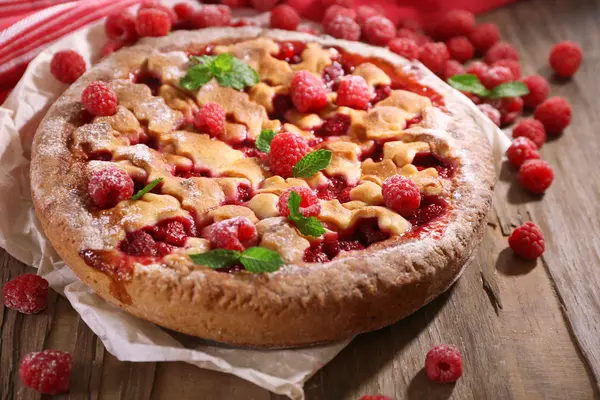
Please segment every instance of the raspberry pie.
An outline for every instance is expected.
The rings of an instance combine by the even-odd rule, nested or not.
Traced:
[[[247,27],[178,32],[163,38],[146,38],[138,45],[118,51],[84,74],[50,109],[36,133],[32,161],[31,182],[36,211],[51,242],[73,271],[102,297],[133,314],[173,330],[220,342],[259,347],[290,347],[337,340],[382,327],[407,316],[446,290],[456,280],[481,238],[491,200],[494,175],[491,151],[476,108],[422,67],[381,48],[306,34]]]

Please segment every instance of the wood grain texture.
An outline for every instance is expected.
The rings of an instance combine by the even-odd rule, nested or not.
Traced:
[[[578,41],[585,48],[585,63],[573,81],[553,82],[552,93],[566,97],[574,107],[573,124],[563,136],[546,144],[541,152],[555,169],[555,183],[543,199],[528,195],[514,183],[515,171],[507,166],[503,168],[484,241],[460,280],[447,293],[408,318],[382,330],[359,336],[306,384],[307,398],[320,400],[341,399],[357,400],[365,394],[383,394],[398,399],[587,399],[598,397],[597,380],[600,370],[593,371],[590,365],[600,368],[600,185],[596,178],[600,145],[596,130],[600,123],[600,116],[597,98],[600,88],[597,72],[600,68],[600,0],[524,0],[482,16],[479,20],[497,22],[505,38],[521,50],[523,73],[551,76],[546,59],[551,46],[556,40],[566,38]],[[243,399],[268,400],[283,399],[239,378],[181,363],[123,363],[107,352],[65,300],[52,294],[47,310],[38,315],[24,316],[2,308],[0,315],[0,399],[39,399],[40,395],[23,387],[18,376],[18,364],[24,353],[45,348],[59,348],[73,353],[75,366],[71,391],[58,399],[178,399]],[[465,375],[454,385],[436,385],[428,382],[422,369],[427,350],[438,343],[454,343],[460,347],[465,357]],[[546,233],[548,249],[540,261],[528,262],[515,258],[507,247],[506,238],[514,227],[527,220],[534,220]],[[25,267],[0,250],[0,282],[27,271]]]

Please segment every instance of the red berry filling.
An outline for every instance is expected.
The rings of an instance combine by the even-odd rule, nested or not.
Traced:
[[[412,163],[418,170],[422,170],[428,168],[435,168],[439,176],[443,178],[451,178],[454,174],[455,170],[455,166],[441,159],[433,153],[429,152],[421,152],[416,154],[414,158]]]
[[[225,204],[232,205],[241,205],[245,203],[250,200],[253,196],[253,190],[249,185],[245,184],[240,184],[237,188],[234,197],[226,200]]]
[[[46,307],[48,292],[48,281],[40,276],[35,274],[27,273],[11,280],[4,285],[3,291],[4,305],[19,312],[26,314],[32,314],[40,312]]]
[[[333,176],[326,185],[322,185],[316,189],[318,199],[327,200],[338,199],[341,203],[350,202],[350,197],[349,193],[353,186],[348,186],[345,178],[341,176]]]
[[[330,65],[323,70],[323,81],[329,90],[337,90],[338,85],[341,78],[344,74],[344,70],[342,66],[339,62],[335,61]]]
[[[375,104],[389,97],[392,91],[391,87],[387,85],[380,85],[375,88],[375,94],[372,100],[371,101],[372,104]]]
[[[315,135],[326,136],[341,136],[346,134],[351,124],[351,119],[348,115],[342,114],[335,114],[335,115],[327,119],[320,128],[315,131]]]
[[[449,207],[449,205],[447,201],[437,196],[422,196],[420,206],[408,219],[411,224],[415,226],[422,226],[435,220],[444,215]]]
[[[273,111],[270,116],[271,119],[275,119],[284,120],[284,114],[293,107],[292,98],[288,95],[279,94],[279,95],[274,96],[272,101],[273,107]]]
[[[246,217],[237,217],[221,221],[210,225],[203,230],[202,235],[204,238],[210,241],[213,248],[222,248],[230,250],[243,251],[248,248],[256,245],[258,241],[258,236],[255,225]]]
[[[301,55],[305,48],[306,48],[306,44],[299,42],[280,42],[279,45],[279,53],[273,56],[278,59],[283,60],[291,64],[296,64],[301,63],[302,59]]]

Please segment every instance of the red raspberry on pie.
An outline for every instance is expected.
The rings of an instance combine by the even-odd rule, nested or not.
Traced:
[[[300,23],[300,17],[295,9],[287,5],[277,5],[271,12],[270,18],[270,22],[271,28],[288,30],[295,31]]]
[[[368,85],[363,77],[351,75],[343,78],[342,79],[338,87],[337,92],[336,104],[341,107],[343,106],[356,109],[363,110],[367,109],[370,100],[372,96]]]
[[[535,159],[540,159],[541,157],[536,144],[529,139],[525,137],[518,137],[513,140],[510,146],[507,150],[506,154],[509,161],[513,166],[520,167],[526,160]]]
[[[542,160],[534,159],[524,161],[519,171],[519,181],[523,187],[536,194],[543,194],[550,186],[554,177],[552,168],[548,163]]]
[[[470,41],[479,52],[484,53],[500,40],[500,32],[498,27],[496,24],[488,23],[484,23],[476,26],[473,30],[468,36]]]
[[[271,169],[274,173],[283,177],[291,177],[293,168],[310,150],[308,143],[303,137],[289,132],[284,132],[275,136],[272,141],[270,147],[269,158]]]
[[[72,358],[70,354],[66,352],[55,350],[45,350],[41,352],[32,352],[27,354],[20,363],[19,374],[24,385],[41,393],[51,395],[56,395],[68,391],[70,386],[70,379],[72,367]]]
[[[331,19],[325,27],[325,32],[331,36],[337,38],[346,40],[355,41],[359,40],[361,33],[361,29],[359,25],[353,20],[346,16],[338,15]]]
[[[526,84],[529,90],[529,94],[522,96],[525,106],[529,108],[535,108],[544,101],[548,97],[550,90],[549,84],[545,78],[539,75],[531,75],[520,80]]]
[[[549,58],[549,62],[556,75],[562,78],[570,78],[576,73],[580,66],[582,61],[582,49],[577,43],[570,41],[561,41],[553,46]]]
[[[21,313],[26,314],[32,314],[40,312],[46,307],[48,292],[48,281],[40,276],[34,274],[28,273],[19,276],[11,280],[4,285],[3,290],[4,305]]]
[[[388,42],[396,36],[396,29],[393,23],[387,18],[380,15],[369,17],[365,22],[363,28],[363,32],[367,42],[374,45],[383,46],[387,45]]]
[[[391,40],[388,44],[389,49],[393,52],[409,60],[414,60],[419,57],[420,51],[419,47],[415,41],[409,39],[403,38],[396,38]]]
[[[129,255],[139,257],[153,257],[157,255],[157,244],[154,238],[149,233],[140,230],[127,233],[126,239],[122,242],[120,247],[122,251]]]
[[[230,26],[232,17],[231,10],[229,7],[221,5],[203,5],[194,15],[192,18],[192,22],[195,28],[202,28],[224,26]]]
[[[176,14],[178,18],[178,20],[183,21],[190,20],[194,14],[195,10],[193,6],[191,4],[182,2],[183,3],[178,3],[173,6],[173,10]],[[231,6],[232,5],[226,4],[227,5]]]
[[[487,78],[488,71],[489,69],[488,65],[480,61],[473,61],[466,69],[466,73],[476,75],[480,81],[481,82],[483,83]]]
[[[545,239],[543,233],[535,223],[531,222],[527,222],[513,230],[508,240],[510,247],[516,254],[525,259],[532,260],[541,256],[545,249]]]
[[[457,36],[447,41],[446,44],[451,57],[456,60],[463,63],[473,58],[475,50],[473,46],[468,39],[464,36]]]
[[[452,345],[441,344],[434,347],[427,353],[425,364],[425,370],[428,378],[433,381],[445,383],[446,382],[455,382],[462,376],[463,370],[463,362],[462,355],[456,346]]]
[[[174,10],[170,7],[166,5],[161,4],[157,1],[144,1],[140,6],[139,10],[148,9],[152,9],[159,10],[164,12],[168,15],[170,19],[172,24],[176,23],[178,19],[177,15]]]
[[[269,11],[275,7],[275,5],[279,3],[279,0],[250,0],[252,7],[261,12]]]
[[[72,50],[63,50],[54,54],[50,64],[50,71],[56,79],[64,83],[74,83],[86,70],[86,65],[84,59],[80,54]]]
[[[419,40],[420,34],[416,31],[404,28],[401,28],[397,30],[396,38],[403,38],[411,40],[415,42],[415,43]]]
[[[186,228],[182,222],[176,220],[172,220],[158,225],[154,228],[154,238],[158,240],[162,240],[168,244],[181,247],[185,245],[187,238]]]
[[[109,39],[120,39],[124,41],[130,41],[132,42],[136,40],[138,36],[136,29],[136,17],[129,11],[119,11],[108,16],[105,21],[105,25],[104,25],[106,34]]]
[[[279,213],[283,216],[288,217],[290,213],[288,202],[291,192],[292,191],[296,192],[301,197],[301,201],[299,209],[300,213],[306,217],[317,216],[321,213],[321,206],[318,198],[314,191],[306,187],[292,187],[284,191],[279,198],[277,206]]]
[[[134,187],[134,183],[131,177],[125,172],[119,168],[112,165],[107,165],[106,167],[93,171],[88,184],[88,191],[91,199],[96,206],[101,209],[106,209],[114,207],[118,202],[129,199],[133,195]]]
[[[245,216],[227,219],[210,225],[203,230],[203,237],[211,242],[212,248],[222,248],[230,250],[243,251],[248,248],[256,245],[258,241],[258,234],[255,225]]]
[[[439,20],[435,29],[436,36],[443,40],[449,39],[458,36],[462,36],[470,34],[475,27],[475,18],[472,12],[461,10],[452,10],[445,13]]]
[[[146,8],[140,10],[137,15],[136,24],[136,31],[140,36],[153,37],[158,37],[167,35],[171,29],[172,22],[169,14],[162,10],[153,8]]]
[[[421,199],[419,188],[414,181],[406,177],[399,175],[395,175],[388,178],[383,182],[382,189],[382,193],[386,206],[392,209],[402,215],[408,217],[419,207]]]
[[[365,22],[371,17],[376,16],[381,14],[379,11],[372,7],[364,5],[363,5],[359,7],[358,8],[356,12],[357,13],[356,22],[362,27],[364,27]]]
[[[337,16],[343,16],[355,20],[357,16],[356,12],[354,10],[337,5],[332,5],[325,11],[324,16],[321,22],[323,27],[327,27],[330,22]]]
[[[443,71],[446,61],[450,59],[450,56],[447,48],[445,44],[441,42],[434,43],[427,43],[421,47],[419,59],[424,65],[437,75],[441,75]]]
[[[537,107],[534,114],[534,118],[541,122],[544,126],[548,134],[558,134],[561,132],[570,124],[572,111],[568,102],[562,97],[555,96],[546,100]]]
[[[517,50],[510,44],[504,41],[500,41],[490,48],[486,53],[484,59],[487,64],[492,64],[500,60],[506,59],[519,60],[519,54]]]
[[[501,84],[506,83],[513,81],[513,76],[511,71],[508,67],[496,66],[488,69],[487,73],[484,80],[482,82],[487,89],[492,89]]]
[[[316,78],[313,74],[305,70],[295,72],[290,85],[290,93],[292,101],[297,110],[304,113],[318,111],[326,106],[328,101],[326,89],[322,81]]]
[[[527,118],[520,121],[513,130],[512,134],[513,138],[521,137],[525,137],[531,140],[535,144],[537,148],[541,148],[546,140],[546,133],[543,124],[539,121],[531,118]]]
[[[504,67],[508,68],[511,72],[512,74],[513,80],[519,79],[521,77],[521,73],[520,68],[518,61],[509,59],[503,59],[505,60],[500,60],[494,63],[493,63],[491,67]]]
[[[489,104],[483,103],[485,104],[479,104],[477,105],[478,109],[486,115],[495,125],[500,126],[501,124],[501,116],[500,111],[499,111],[491,105]]]
[[[220,135],[223,132],[226,118],[226,112],[220,104],[211,102],[203,105],[196,113],[194,117],[194,125],[198,130],[209,133],[212,137]]]
[[[115,93],[106,83],[99,81],[91,82],[82,93],[81,101],[86,110],[91,114],[95,116],[110,116],[116,114],[117,102],[117,98]]]
[[[453,76],[458,75],[464,74],[465,73],[465,69],[463,65],[457,61],[455,60],[447,60],[444,66],[444,70],[442,76],[446,80]]]

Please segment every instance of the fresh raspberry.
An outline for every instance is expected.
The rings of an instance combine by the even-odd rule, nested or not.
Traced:
[[[157,244],[154,239],[149,233],[140,230],[127,233],[125,240],[122,243],[120,247],[123,252],[131,256],[144,257],[153,257],[157,255]]]
[[[319,129],[315,133],[316,135],[325,136],[341,136],[346,134],[351,124],[351,118],[347,115],[338,113],[333,116],[327,119]]]
[[[536,194],[542,194],[548,189],[552,182],[554,177],[552,168],[548,163],[542,160],[532,159],[533,160],[528,160],[523,163],[519,171],[519,181],[523,187]]]
[[[222,4],[229,7],[233,9],[236,8],[245,8],[250,6],[250,0],[221,0]]]
[[[303,137],[289,132],[285,132],[277,135],[272,139],[269,155],[269,159],[272,172],[283,177],[291,177],[293,168],[310,150],[308,143]]]
[[[290,93],[292,101],[297,110],[304,113],[318,111],[327,105],[328,99],[326,89],[322,81],[318,79],[308,71],[303,70],[295,73],[290,84]]]
[[[521,77],[521,73],[520,68],[518,61],[509,59],[503,59],[505,60],[501,60],[497,61],[491,65],[492,69],[494,67],[503,67],[507,68],[511,71],[513,79],[513,80],[517,80]]]
[[[391,398],[386,396],[376,395],[368,395],[361,397],[361,399],[359,400],[394,400]]]
[[[74,83],[86,70],[86,65],[82,56],[74,50],[64,50],[55,53],[50,64],[50,71],[55,78],[61,82],[66,83]]]
[[[422,46],[419,57],[419,61],[437,75],[442,75],[444,70],[445,63],[450,57],[448,50],[445,44],[441,42],[435,43],[428,43]]]
[[[330,22],[337,16],[339,15],[355,20],[357,16],[356,12],[354,10],[350,9],[337,5],[332,5],[325,11],[324,16],[321,22],[323,27],[327,27]]]
[[[136,30],[139,35],[143,37],[158,37],[167,35],[171,29],[172,22],[169,14],[161,10],[152,8],[146,8],[148,9],[143,9],[138,12],[136,22]]]
[[[425,364],[425,368],[427,376],[430,380],[438,382],[455,382],[462,376],[463,370],[463,362],[462,355],[456,346],[442,344],[434,347],[427,353]]]
[[[403,216],[409,216],[420,206],[421,198],[419,188],[413,180],[400,175],[393,175],[385,180],[382,186],[382,193],[386,206],[397,212]]]
[[[270,18],[270,22],[271,28],[288,30],[295,31],[300,23],[300,17],[294,8],[287,5],[277,5],[271,12]]]
[[[279,1],[280,0],[250,0],[251,6],[257,10],[257,11],[264,12],[268,11],[274,8],[275,6]]]
[[[495,108],[492,105],[483,103],[485,104],[479,104],[477,105],[478,109],[486,115],[495,125],[500,126],[501,124],[501,113]]]
[[[223,132],[226,118],[226,114],[225,111],[221,105],[217,103],[210,102],[203,105],[196,113],[194,117],[194,125],[198,130],[208,132],[212,137],[217,136]]]
[[[81,100],[83,105],[88,112],[95,116],[110,116],[116,114],[117,102],[116,94],[106,83],[99,81],[91,82],[82,93]]]
[[[451,77],[456,75],[460,75],[465,73],[465,69],[463,65],[459,62],[455,60],[447,60],[444,66],[444,70],[442,76],[445,80],[449,79]]]
[[[466,69],[466,73],[476,75],[480,81],[480,82],[484,82],[487,78],[487,76],[489,68],[486,64],[480,61],[473,61]]]
[[[20,363],[19,372],[22,381],[25,386],[44,394],[55,395],[68,391],[70,386],[70,379],[72,367],[72,358],[70,354],[66,352],[55,350],[45,350],[41,352],[32,352],[27,354]]]
[[[243,251],[248,248],[256,245],[258,241],[258,234],[255,225],[246,217],[241,216],[214,223],[203,230],[203,237],[211,242],[212,248],[222,248],[230,250]]]
[[[176,14],[179,20],[183,21],[190,20],[194,14],[195,10],[193,6],[191,4],[187,3],[178,3],[173,6],[173,10]]]
[[[535,119],[528,118],[520,121],[513,130],[512,134],[513,138],[521,137],[525,137],[531,140],[535,144],[537,148],[541,148],[546,140],[546,134],[544,126],[541,122]]]
[[[444,40],[459,36],[465,36],[471,33],[475,27],[475,18],[473,13],[462,10],[451,10],[444,14],[439,20],[435,29],[435,33],[437,38]]]
[[[367,83],[363,77],[351,75],[343,78],[338,86],[336,104],[341,107],[343,106],[361,110],[367,109],[370,100],[372,96]]]
[[[92,172],[88,185],[88,191],[91,199],[96,206],[101,209],[106,209],[114,207],[120,201],[129,199],[133,195],[134,187],[134,183],[131,177],[125,172],[115,166],[109,165],[103,168]]]
[[[526,222],[514,230],[509,237],[508,242],[510,247],[516,254],[525,259],[532,260],[541,256],[545,249],[545,239],[543,233],[535,223],[531,222]]]
[[[175,220],[171,220],[164,223],[159,224],[155,227],[153,231],[155,239],[164,241],[168,244],[181,247],[184,246],[188,236],[184,225],[182,222]]]
[[[484,81],[481,81],[487,89],[492,89],[501,84],[513,81],[513,76],[510,68],[499,66],[489,68],[486,75]]]
[[[338,15],[333,18],[325,27],[325,32],[331,36],[341,39],[353,41],[357,41],[360,37],[361,33],[361,29],[359,25],[353,20],[348,17],[342,15]]]
[[[420,32],[421,30],[421,25],[417,20],[410,18],[406,18],[402,20],[398,23],[398,28],[402,29],[402,28],[406,29],[411,30],[414,32]]]
[[[456,60],[463,63],[473,58],[475,50],[473,46],[465,36],[458,36],[453,38],[452,38],[446,42],[447,47],[451,57]]]
[[[136,29],[136,17],[129,11],[119,11],[108,16],[105,21],[105,25],[104,25],[106,34],[109,39],[121,39],[125,41],[135,41],[138,36]]]
[[[510,44],[504,41],[500,41],[491,47],[485,54],[484,61],[490,65],[500,60],[511,59],[517,61],[519,60],[519,54],[517,50]]]
[[[558,134],[561,132],[570,124],[572,111],[568,102],[562,97],[555,96],[547,99],[537,107],[533,117],[542,123],[548,134]]]
[[[509,98],[493,99],[487,99],[486,102],[490,104],[494,107],[500,112],[501,116],[501,125],[508,125],[514,122],[522,113],[523,105],[523,100],[519,97],[507,97]]]
[[[169,16],[172,25],[176,23],[178,19],[178,17],[174,10],[170,7],[159,3],[154,1],[146,1],[141,4],[138,12],[144,9],[153,9],[165,12]]]
[[[352,9],[353,7],[353,0],[321,0],[321,4],[326,8],[327,8],[333,5],[337,5],[341,6],[345,8]]]
[[[550,53],[549,62],[556,75],[562,78],[570,78],[576,73],[579,68],[582,61],[582,49],[577,43],[570,41],[561,41],[554,45]]]
[[[396,29],[393,23],[385,17],[380,15],[369,17],[365,22],[363,28],[365,37],[367,42],[374,45],[383,46],[387,45],[388,42],[396,36]]]
[[[545,78],[539,75],[531,75],[520,80],[526,84],[529,90],[529,94],[522,96],[525,106],[530,108],[534,108],[541,104],[548,97],[550,90],[549,84]]]
[[[202,28],[224,26],[230,26],[232,17],[230,7],[219,5],[203,5],[194,15],[191,20],[195,28]]]
[[[332,90],[336,90],[339,84],[340,79],[345,73],[342,65],[339,62],[335,61],[323,70],[323,81],[327,88]]]
[[[403,38],[408,39],[415,42],[415,43],[419,40],[420,34],[412,30],[404,28],[400,28],[397,32],[396,37],[399,38]]]
[[[364,25],[369,18],[373,16],[381,15],[379,11],[374,8],[369,6],[364,5],[359,7],[356,11],[357,14],[356,18],[356,22],[362,27],[364,27]]]
[[[516,167],[520,167],[526,160],[533,159],[540,159],[541,157],[536,144],[532,141],[525,137],[518,137],[513,140],[510,146],[507,150],[506,154],[509,162]]]
[[[479,52],[484,53],[488,50],[500,40],[500,33],[499,29],[497,25],[492,23],[484,23],[476,26],[473,30],[468,37],[470,41],[473,45]]]
[[[47,280],[35,274],[28,273],[19,276],[11,280],[5,284],[3,289],[4,305],[9,308],[13,309],[24,314],[34,314],[39,312],[46,308],[48,292],[48,284]]]
[[[420,46],[421,46],[427,43],[432,43],[433,41],[434,40],[430,37],[426,35],[420,35],[417,40],[417,44]]]
[[[306,217],[317,216],[320,214],[321,210],[319,199],[316,195],[313,190],[305,187],[292,187],[284,191],[279,198],[277,206],[280,215],[287,217],[290,215],[288,201],[292,190],[302,197],[299,209],[300,213]]]
[[[391,40],[388,44],[389,49],[393,52],[409,60],[414,60],[418,58],[421,51],[415,41],[405,38],[396,38]]]
[[[107,41],[104,45],[101,50],[101,57],[104,57],[118,50],[129,43],[121,39],[116,38],[118,39],[111,39]]]
[[[391,95],[392,90],[390,86],[388,85],[381,85],[377,87],[376,86],[374,96],[371,101],[372,104],[375,104],[387,98]]]

